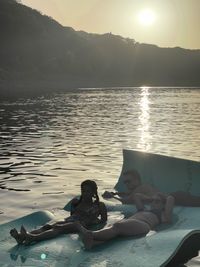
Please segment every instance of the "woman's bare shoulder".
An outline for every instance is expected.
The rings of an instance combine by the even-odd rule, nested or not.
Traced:
[[[74,205],[78,204],[80,201],[80,199],[79,199],[76,197],[71,200],[71,204]]]

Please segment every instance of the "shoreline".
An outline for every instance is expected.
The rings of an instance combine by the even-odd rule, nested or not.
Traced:
[[[2,100],[15,98],[32,97],[36,97],[44,94],[45,95],[55,93],[62,93],[76,90],[80,88],[86,88],[90,89],[94,88],[98,89],[99,88],[118,88],[116,87],[125,88],[133,88],[145,86],[149,87],[170,88],[170,87],[175,88],[200,88],[200,84],[193,85],[167,84],[151,84],[131,83],[132,82],[123,83],[108,81],[86,81],[85,79],[71,80],[52,79],[44,80],[40,80],[34,79],[36,80],[21,80],[23,81],[15,80],[8,80],[10,81],[4,80],[5,81],[0,80],[0,99]]]

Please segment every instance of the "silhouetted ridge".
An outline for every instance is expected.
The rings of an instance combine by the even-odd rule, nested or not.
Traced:
[[[78,80],[80,86],[134,86],[146,84],[149,85],[165,85],[196,86],[200,85],[200,50],[190,50],[179,48],[161,48],[155,45],[143,44],[138,43],[134,40],[109,33],[101,34],[92,34],[82,31],[76,31],[70,27],[64,27],[50,17],[43,15],[39,12],[16,2],[13,0],[0,0],[0,79],[1,85],[7,81],[19,81],[22,86],[24,81],[53,81],[57,84],[61,81],[65,84],[77,84]]]
[[[63,27],[59,23],[47,16],[42,15],[37,11],[23,5],[19,4],[13,0],[0,0],[0,28],[1,34],[8,36],[12,34],[16,36],[25,35],[38,35],[47,34],[53,30],[54,32],[63,30]]]

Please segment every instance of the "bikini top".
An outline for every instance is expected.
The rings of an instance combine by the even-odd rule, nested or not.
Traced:
[[[162,210],[155,209],[152,209],[148,211],[151,212],[157,216],[159,223],[159,224],[162,223]]]
[[[95,203],[95,201],[90,207],[82,209],[80,209],[79,204],[80,204],[78,199],[75,200],[74,199],[71,205],[71,215],[75,215],[79,217],[83,220],[90,221],[90,222],[95,221],[98,217],[100,213],[99,207],[99,203]]]

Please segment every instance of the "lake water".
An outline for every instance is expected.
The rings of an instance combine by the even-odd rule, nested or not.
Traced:
[[[37,210],[48,209],[53,212],[63,206],[73,196],[79,193],[79,184],[85,179],[95,179],[98,184],[100,194],[106,189],[112,189],[118,178],[122,167],[122,148],[146,151],[200,161],[200,88],[155,88],[143,87],[136,88],[77,89],[73,91],[41,97],[4,101],[0,101],[0,204],[0,219],[1,223]]]

